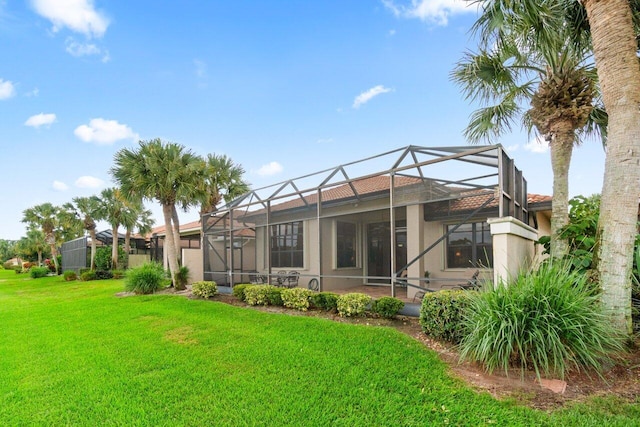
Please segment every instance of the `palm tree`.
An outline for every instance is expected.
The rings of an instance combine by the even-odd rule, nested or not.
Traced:
[[[214,211],[221,200],[229,201],[245,193],[249,190],[249,184],[243,180],[244,169],[239,165],[235,164],[231,159],[224,155],[208,154],[206,159],[207,167],[206,178],[204,182],[206,186],[205,197],[201,202],[200,215]]]
[[[167,259],[173,284],[176,288],[181,287],[175,277],[179,267],[178,255],[179,239],[179,225],[176,206],[187,207],[194,204],[203,198],[203,179],[206,170],[204,160],[180,144],[165,142],[159,139],[140,141],[137,149],[131,149],[123,148],[114,155],[114,165],[110,171],[125,197],[129,199],[138,199],[157,200],[162,206],[166,230]]]
[[[89,197],[77,197],[73,199],[73,202],[78,215],[81,219],[85,230],[88,231],[91,241],[91,245],[90,266],[91,270],[95,270],[95,258],[97,242],[96,235],[96,221],[101,220],[101,211],[102,201],[96,196],[91,196]]]
[[[606,136],[606,114],[598,102],[596,75],[592,65],[588,63],[589,52],[582,41],[568,35],[571,27],[565,24],[565,12],[558,8],[559,1],[514,2],[503,0],[478,1],[483,11],[473,29],[481,35],[479,53],[468,53],[457,65],[452,74],[453,80],[460,85],[467,98],[480,101],[487,105],[474,112],[464,135],[473,142],[498,138],[518,122],[526,127],[530,132],[534,130],[549,143],[553,175],[553,193],[551,227],[551,252],[554,257],[562,257],[567,251],[566,243],[559,238],[559,230],[568,224],[568,175],[573,147],[590,131],[601,136],[604,144]]]
[[[35,228],[27,231],[26,236],[19,240],[17,244],[17,249],[24,258],[35,253],[37,254],[38,266],[42,265],[43,254],[48,247],[44,233],[40,230]]]
[[[142,200],[135,203],[129,203],[128,207],[123,218],[123,226],[126,227],[124,249],[126,253],[130,253],[130,240],[134,229],[137,229],[139,234],[144,235],[150,232],[153,226],[154,222],[152,218],[152,212],[144,207]]]
[[[44,203],[27,209],[23,211],[23,217],[22,222],[28,224],[32,228],[38,228],[45,234],[45,240],[51,251],[51,255],[57,272],[59,269],[57,258],[57,244],[56,233],[59,219],[58,216],[60,208],[49,203]]]
[[[127,208],[127,202],[118,188],[108,188],[101,191],[102,206],[99,212],[100,217],[107,221],[112,226],[112,269],[118,269],[118,251],[119,245],[118,232],[119,226],[123,224]]]
[[[639,18],[637,1],[621,0],[582,0],[586,11],[593,41],[593,50],[601,84],[603,98],[609,117],[608,140],[604,179],[598,227],[599,245],[597,256],[597,266],[604,304],[610,311],[615,326],[622,332],[631,333],[632,329],[631,304],[631,277],[634,242],[637,233],[638,201],[640,193],[640,68],[637,55],[638,49],[637,26]]]

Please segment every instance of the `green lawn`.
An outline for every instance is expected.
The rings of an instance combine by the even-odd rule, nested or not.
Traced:
[[[113,295],[124,287],[122,281],[66,282],[60,277],[34,279],[0,270],[0,426],[37,425],[264,425],[373,426],[418,425],[640,425],[640,405],[624,404],[611,399],[603,399],[549,414],[494,399],[485,393],[477,393],[451,377],[436,355],[419,343],[391,329],[341,324],[322,319],[274,314],[174,296],[147,296],[118,298]]]

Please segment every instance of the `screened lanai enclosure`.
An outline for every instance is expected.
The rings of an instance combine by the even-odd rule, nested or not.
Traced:
[[[225,286],[250,282],[282,284],[294,274],[297,285],[325,291],[349,291],[375,286],[384,294],[409,298],[423,289],[438,289],[465,283],[477,272],[490,272],[493,264],[492,239],[486,219],[510,216],[525,223],[529,222],[526,181],[500,145],[466,147],[431,147],[409,146],[250,191],[215,212],[203,216],[204,278]]]

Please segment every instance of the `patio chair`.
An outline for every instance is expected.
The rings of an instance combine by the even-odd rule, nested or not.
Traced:
[[[264,276],[263,276],[258,273],[259,272],[254,270],[249,272],[249,280],[251,284],[264,284]]]
[[[286,284],[285,286],[289,288],[293,288],[298,287],[298,283],[300,274],[298,271],[290,271],[287,276],[286,279]]]
[[[278,271],[275,277],[276,282],[275,285],[280,287],[285,286],[285,284],[287,277],[287,272],[283,270],[279,271]]]
[[[434,290],[426,288],[421,288],[414,296],[412,302],[414,303],[417,301],[415,300],[421,301],[423,300],[427,292],[428,293],[435,292]]]
[[[470,279],[465,283],[463,283],[456,286],[459,288],[465,290],[479,290],[480,286],[478,282],[478,279],[480,272],[479,270],[476,270]]]

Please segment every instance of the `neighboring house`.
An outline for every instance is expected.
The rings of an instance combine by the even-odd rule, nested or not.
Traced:
[[[190,277],[189,282],[198,281],[203,279],[201,239],[201,225],[199,221],[180,224],[180,247],[178,255],[183,265],[189,267]],[[152,229],[150,236],[151,258],[154,261],[159,262],[166,266],[168,265],[166,254],[164,250],[166,234],[166,229],[165,224]]]
[[[387,287],[391,296],[401,291],[407,299],[423,288],[437,289],[463,283],[479,269],[487,279],[497,274],[503,277],[524,264],[534,262],[535,252],[533,241],[549,232],[550,196],[527,195],[527,182],[500,145],[479,147],[406,147],[249,192],[212,214],[203,216],[204,255],[204,279],[228,286],[247,281],[248,274],[255,270],[273,283],[281,271],[300,272],[300,286],[306,287],[310,280],[317,279],[321,290],[340,291],[371,285]]]

